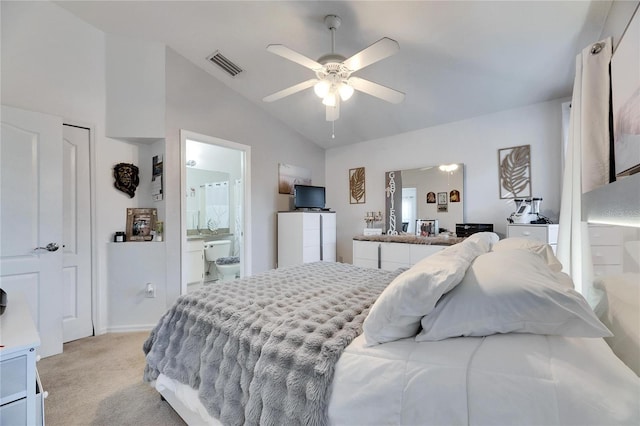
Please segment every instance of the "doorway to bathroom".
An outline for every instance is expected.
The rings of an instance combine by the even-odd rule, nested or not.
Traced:
[[[184,130],[181,133],[182,163],[181,207],[182,217],[182,294],[203,286],[236,279],[250,274],[250,147],[245,145]]]

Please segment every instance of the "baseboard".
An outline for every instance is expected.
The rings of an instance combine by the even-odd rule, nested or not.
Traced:
[[[152,330],[156,326],[155,322],[154,324],[142,325],[117,326],[107,327],[106,332],[111,333],[133,332],[148,331]]]

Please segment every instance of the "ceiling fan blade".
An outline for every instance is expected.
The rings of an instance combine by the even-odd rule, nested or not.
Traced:
[[[368,80],[356,77],[350,77],[348,81],[351,86],[355,89],[373,96],[395,104],[401,103],[405,97],[404,93],[387,87],[370,81]]]
[[[338,99],[336,100],[336,104],[334,107],[328,106],[326,106],[326,121],[335,121],[339,118],[340,108],[340,100]]]
[[[293,94],[313,86],[318,80],[316,79],[310,79],[272,94],[265,97],[263,99],[264,102],[272,102]]]
[[[267,46],[267,51],[271,52],[284,58],[297,63],[307,68],[314,70],[320,69],[323,67],[320,63],[301,54],[283,45],[277,44],[272,44]]]
[[[369,65],[392,55],[399,51],[399,45],[395,40],[385,37],[347,59],[343,63],[347,68],[353,72],[361,69]]]

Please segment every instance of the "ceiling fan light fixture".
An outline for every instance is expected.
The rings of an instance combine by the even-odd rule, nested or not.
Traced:
[[[335,92],[329,92],[323,99],[322,103],[327,106],[333,107],[336,106],[337,101]]]
[[[329,92],[331,87],[331,85],[328,81],[324,80],[319,80],[314,86],[314,91],[316,95],[320,98],[325,98]]]
[[[342,101],[346,101],[351,98],[354,92],[354,88],[344,81],[343,83],[341,83],[338,89],[339,94]]]
[[[458,169],[458,165],[456,164],[452,164],[446,165],[444,164],[439,166],[439,169],[444,172],[452,172]]]

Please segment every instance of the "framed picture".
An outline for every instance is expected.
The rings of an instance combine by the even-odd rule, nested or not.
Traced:
[[[460,202],[460,191],[455,189],[451,191],[450,190],[449,199],[451,203],[457,202]]]
[[[279,166],[279,179],[278,177],[279,194],[288,194],[293,195],[295,184],[312,185],[311,171],[303,167],[280,163]]]
[[[439,192],[438,195],[438,205],[446,205],[447,203],[447,193],[445,192]]]
[[[153,238],[153,231],[155,231],[157,216],[157,208],[127,208],[127,214],[126,229],[127,241],[151,241]]]
[[[625,32],[614,53],[610,64],[612,87],[612,96],[615,172],[618,177],[631,175],[640,172],[640,72],[640,36],[640,13],[636,12],[634,17]]]
[[[365,167],[358,167],[360,168],[349,169],[349,182],[350,204],[363,204],[366,202],[365,181]]]
[[[428,236],[434,236],[438,234],[438,220],[417,219],[416,222],[415,232],[417,236],[427,237]]]
[[[499,189],[500,199],[525,198],[531,196],[530,145],[525,145],[508,148],[498,149],[499,169]]]
[[[428,192],[426,195],[426,203],[436,203],[436,194],[433,192]]]

